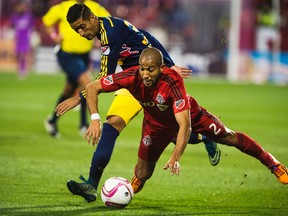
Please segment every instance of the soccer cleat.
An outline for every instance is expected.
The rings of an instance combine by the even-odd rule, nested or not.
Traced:
[[[145,183],[146,182],[142,182],[135,176],[134,175],[131,181],[131,185],[133,189],[134,193],[135,194],[142,190],[143,187]]]
[[[212,166],[216,166],[219,162],[221,157],[221,150],[217,143],[212,141],[211,143],[207,144],[205,144],[205,147],[208,153],[208,155],[209,161]]]
[[[49,117],[44,121],[44,125],[46,130],[49,134],[51,136],[56,138],[60,138],[60,132],[59,134],[57,126],[56,124],[51,122],[50,117]]]
[[[83,197],[88,203],[95,201],[97,197],[97,192],[95,188],[90,184],[87,182],[83,176],[78,177],[85,182],[81,183],[78,183],[72,180],[69,180],[67,183],[67,187],[70,192],[74,195],[78,195]]]
[[[284,165],[280,164],[275,164],[277,165],[273,165],[270,169],[271,169],[271,173],[273,173],[276,177],[278,181],[284,184],[288,184],[288,171],[286,167]]]

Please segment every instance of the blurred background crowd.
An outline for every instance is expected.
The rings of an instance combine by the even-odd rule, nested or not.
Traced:
[[[147,30],[157,37],[170,53],[177,64],[192,68],[194,75],[204,78],[214,76],[229,77],[229,72],[233,80],[240,81],[251,81],[257,83],[273,82],[283,84],[288,84],[288,0],[163,0],[99,0],[98,2],[108,10],[112,16],[124,18],[137,27]],[[58,73],[59,69],[53,51],[54,44],[43,28],[42,17],[52,6],[62,1],[60,0],[0,0],[0,71],[14,71],[16,58],[14,54],[15,40],[15,17],[19,11],[27,11],[31,17],[31,23],[27,26],[32,30],[29,38],[32,48],[29,52],[30,71],[37,73]],[[92,56],[96,69],[99,61],[99,51],[96,46]]]

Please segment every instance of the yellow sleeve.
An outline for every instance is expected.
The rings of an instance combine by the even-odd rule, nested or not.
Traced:
[[[97,16],[103,17],[110,16],[110,13],[102,6],[98,3],[90,0],[87,0],[83,3],[86,5],[90,8],[94,15],[95,14]]]
[[[42,20],[45,26],[52,26],[56,24],[61,18],[60,14],[62,14],[61,9],[61,5],[59,4],[56,5],[51,7],[47,13],[42,17]]]

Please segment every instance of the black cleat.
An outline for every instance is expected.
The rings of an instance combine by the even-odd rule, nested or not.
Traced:
[[[95,201],[97,197],[97,192],[95,188],[85,180],[83,176],[78,177],[85,182],[81,183],[78,183],[72,180],[69,180],[67,183],[67,187],[70,192],[74,195],[77,195],[82,197],[89,203]]]
[[[44,124],[45,128],[49,135],[55,138],[60,138],[61,135],[60,134],[58,131],[57,125],[54,123],[52,123],[50,117],[48,117],[44,122]]]

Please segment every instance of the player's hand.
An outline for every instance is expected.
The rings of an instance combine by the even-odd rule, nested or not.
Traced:
[[[176,65],[175,65],[170,68],[174,70],[184,78],[188,78],[192,73],[192,70],[188,68],[182,67],[180,67]]]
[[[179,161],[176,161],[171,159],[169,160],[168,161],[163,168],[165,170],[169,169],[172,175],[176,174],[177,175],[179,176],[180,172],[180,165]]]
[[[92,139],[92,144],[94,147],[97,143],[98,144],[102,131],[102,124],[100,120],[96,119],[97,120],[92,120],[84,136],[84,139],[87,140],[87,141],[89,145]]]
[[[58,34],[54,32],[50,34],[50,38],[53,40],[55,44],[61,44],[63,39],[62,35],[60,34]]]
[[[56,109],[55,110],[57,116],[60,116],[64,114],[70,110],[74,108],[78,105],[80,104],[81,100],[81,99],[77,94],[77,96],[70,98],[69,98],[57,105]]]

